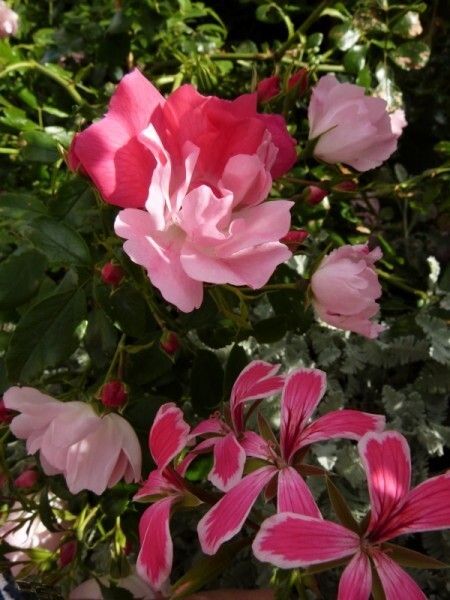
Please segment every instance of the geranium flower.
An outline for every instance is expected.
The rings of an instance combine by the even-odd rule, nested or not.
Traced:
[[[207,478],[221,491],[228,491],[241,480],[246,458],[245,451],[239,441],[245,438],[244,427],[244,405],[251,400],[255,401],[275,394],[283,388],[284,377],[276,375],[281,365],[272,365],[263,361],[253,361],[241,372],[232,389],[230,400],[230,422],[223,421],[217,413],[210,419],[204,421],[192,430],[190,437],[203,436],[209,437],[194,448],[193,452],[214,448],[214,465]],[[183,470],[187,467],[191,460],[196,457],[196,453],[190,453],[183,463]]]
[[[292,255],[279,240],[289,231],[291,202],[281,200],[264,203],[272,184],[272,179],[286,172],[296,160],[295,141],[289,136],[282,116],[258,114],[256,93],[242,96],[234,101],[202,96],[191,85],[183,85],[166,100],[137,70],[122,79],[111,101],[110,109],[105,117],[74,138],[68,159],[72,169],[79,169],[91,177],[106,201],[125,208],[116,219],[115,232],[127,240],[123,247],[133,261],[145,267],[152,282],[161,292],[164,298],[186,313],[199,307],[203,297],[203,283],[243,285],[259,288],[265,284],[277,266]]]
[[[381,430],[384,426],[384,417],[351,410],[333,411],[308,424],[309,420],[325,392],[326,386],[326,374],[318,369],[299,369],[287,376],[282,393],[280,443],[268,442],[256,433],[246,432],[244,439],[240,442],[247,456],[252,456],[263,460],[267,463],[245,477],[231,489],[201,520],[198,525],[199,538],[203,551],[207,554],[214,554],[222,543],[234,536],[242,527],[256,499],[265,486],[272,482],[276,483],[277,505],[278,512],[291,511],[321,519],[319,510],[308,487],[299,472],[301,468],[297,461],[298,453],[314,442],[336,438],[358,439],[369,430]]]
[[[102,416],[97,415],[91,406],[83,402],[61,402],[30,387],[11,387],[4,395],[5,407],[21,412],[11,421],[10,428],[13,434],[20,439],[25,439],[28,453],[33,455],[39,450],[42,467],[47,475],[63,474],[69,490],[74,494],[86,489],[100,495],[107,488],[112,487],[123,478],[128,482],[136,481],[140,478],[141,468],[141,452],[139,442],[133,429],[123,417],[112,413]]]
[[[392,131],[386,102],[380,98],[366,96],[364,87],[340,82],[331,74],[319,79],[318,83],[314,86],[308,110],[308,117],[310,125],[309,140],[317,139],[314,149],[314,156],[328,163],[343,163],[351,166],[359,171],[367,171],[382,164],[396,150],[398,135]]]
[[[410,490],[411,467],[409,447],[404,437],[399,432],[389,431],[382,433],[369,432],[359,441],[358,448],[367,477],[372,510],[367,528],[362,524],[351,529],[310,516],[286,512],[271,517],[264,522],[253,544],[254,555],[260,560],[270,562],[282,568],[298,568],[343,559],[351,559],[344,571],[339,585],[338,600],[368,600],[373,584],[372,567],[376,570],[387,600],[397,600],[401,597],[410,600],[427,600],[425,596],[410,576],[395,562],[397,547],[387,541],[402,534],[445,529],[450,527],[450,472],[430,479]]]
[[[177,470],[170,467],[168,463],[184,449],[188,442],[190,427],[184,420],[182,411],[173,403],[167,403],[160,408],[156,416],[149,435],[149,448],[157,467],[149,476],[142,488],[135,496],[134,500],[146,500],[154,502],[142,515],[139,526],[140,549],[137,561],[137,572],[143,578],[149,581],[153,588],[160,590],[168,578],[172,567],[173,555],[173,547],[169,527],[170,513],[173,506],[177,503],[183,503],[191,506],[200,503],[188,490]]]

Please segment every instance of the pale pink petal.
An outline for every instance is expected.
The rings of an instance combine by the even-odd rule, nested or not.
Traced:
[[[262,162],[256,154],[248,155],[238,154],[230,158],[226,165],[218,186],[225,191],[230,191],[233,195],[233,206],[258,204],[264,200],[268,196],[272,183],[272,179]]]
[[[309,516],[320,519],[321,515],[314,499],[307,485],[299,473],[293,467],[287,467],[279,470],[278,481],[277,513],[290,512]]]
[[[96,579],[90,579],[85,581],[72,590],[68,596],[68,600],[103,600],[103,595],[100,587]]]
[[[230,399],[230,406],[233,422],[237,431],[241,431],[243,426],[242,417],[243,403],[252,400],[268,397],[278,392],[283,386],[284,380],[284,376],[275,376],[281,365],[275,365],[262,361],[252,361],[248,366],[243,369],[233,386]]]
[[[347,439],[358,440],[366,433],[370,431],[380,432],[384,429],[385,423],[385,417],[382,415],[376,415],[355,410],[345,409],[328,413],[314,421],[311,425],[307,426],[302,435],[301,447],[319,441],[334,438],[343,438]]]
[[[244,450],[236,439],[234,433],[230,433],[224,437],[217,438],[214,447],[214,466],[207,478],[220,490],[226,492],[231,489],[241,480],[245,463],[246,455]]]
[[[388,539],[402,534],[446,529],[450,528],[450,471],[442,475],[434,477],[420,484],[409,493],[404,504],[397,513],[383,529],[382,539]]]
[[[410,449],[405,439],[400,433],[393,431],[389,431],[381,433],[369,432],[358,442],[358,449],[367,478],[371,503],[371,518],[367,533],[377,536],[382,534],[384,529],[388,524],[394,513],[402,507],[409,491],[411,474]]]
[[[301,444],[301,436],[307,422],[316,408],[324,394],[326,389],[326,373],[317,369],[299,369],[288,375],[283,389],[281,409],[281,425],[280,440],[283,457],[287,460],[298,450]]]
[[[152,586],[157,590],[161,589],[164,583],[168,579],[172,567],[173,555],[173,546],[169,528],[170,510],[176,498],[170,497],[159,501],[147,508],[141,518],[139,525],[140,549],[136,565],[137,572],[144,580],[149,581]]]
[[[189,425],[183,420],[183,412],[173,403],[167,403],[160,407],[157,413],[149,435],[149,445],[152,456],[159,469],[163,469],[173,458],[183,450],[187,443],[190,429]]]
[[[197,281],[188,276],[180,262],[180,254],[185,238],[185,233],[178,227],[171,227],[168,231],[162,232],[157,231],[154,219],[148,212],[134,209],[128,209],[120,212],[115,221],[115,231],[119,236],[128,239],[124,244],[124,249],[132,261],[144,267],[147,271],[152,284],[159,289],[164,298],[185,312],[190,312],[201,305],[203,297],[203,286],[201,281]]]
[[[203,553],[211,555],[216,553],[221,544],[233,537],[242,527],[256,499],[261,491],[268,482],[277,472],[276,467],[264,467],[246,476],[220,500],[200,521],[198,525],[198,534]]]
[[[129,483],[132,481],[138,481],[141,476],[141,467],[142,461],[141,448],[135,432],[129,422],[119,415],[114,413],[111,413],[102,418],[113,421],[117,436],[120,433],[122,437],[121,442],[122,452],[126,458],[127,469],[125,476],[125,480]]]
[[[246,285],[254,289],[258,289],[264,286],[273,274],[277,266],[288,260],[292,255],[287,246],[278,242],[269,242],[246,248],[226,257],[215,256],[205,252],[194,243],[187,241],[183,245],[180,260],[185,273],[194,280],[217,284]]]
[[[308,516],[285,512],[275,515],[264,521],[253,543],[253,551],[257,559],[265,562],[269,562],[284,569],[302,567],[352,556],[359,550],[360,538],[353,532],[337,524]]]
[[[379,551],[373,551],[372,557],[383,587],[384,592],[386,596],[386,600],[427,600],[425,595],[414,580],[396,563],[384,553]]]
[[[370,562],[366,554],[359,551],[349,563],[342,574],[339,585],[337,600],[369,600],[372,586],[372,574]]]

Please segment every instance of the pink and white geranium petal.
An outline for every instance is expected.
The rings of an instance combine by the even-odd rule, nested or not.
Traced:
[[[372,572],[370,562],[368,556],[362,552],[357,552],[345,568],[341,577],[338,590],[338,596],[337,600],[369,600],[371,594],[372,584]]]
[[[383,587],[384,592],[387,600],[427,600],[427,598],[418,585],[401,567],[384,553],[379,551],[373,551],[372,557]]]
[[[190,427],[183,419],[183,412],[173,403],[167,403],[160,407],[157,413],[150,432],[149,439],[149,445],[152,456],[156,463],[159,469],[163,469],[173,458],[182,451],[188,442]]]
[[[220,490],[226,492],[231,489],[241,480],[245,464],[246,454],[244,450],[236,439],[234,433],[230,433],[224,437],[217,438],[214,447],[214,466],[207,478]]]
[[[307,566],[352,556],[359,550],[360,538],[354,533],[340,525],[311,517],[294,513],[284,512],[273,516],[264,521],[253,543],[253,550],[256,558],[262,561],[271,563],[283,569],[288,569]]]
[[[233,537],[242,527],[256,499],[264,487],[277,472],[275,467],[268,466],[260,469],[248,475],[238,483],[201,519],[198,525],[198,534],[203,553],[211,555],[216,553],[221,544]]]
[[[176,499],[175,497],[168,497],[157,502],[146,509],[141,518],[139,525],[140,549],[136,564],[137,572],[144,580],[149,581],[152,586],[157,590],[161,589],[164,583],[168,579],[172,567],[173,555],[173,546],[170,534],[169,526],[170,512],[172,505]]]
[[[293,467],[287,467],[279,470],[278,479],[277,512],[280,513],[285,512],[289,512],[301,514],[321,519],[321,515],[314,499],[307,485],[299,473]]]
[[[377,415],[349,409],[343,409],[345,410],[333,411],[320,417],[308,426],[303,433],[301,443],[301,447],[318,441],[327,440],[333,438],[343,438],[347,439],[358,440],[365,434],[370,431],[380,432],[384,429],[385,423],[385,417],[382,415]]]

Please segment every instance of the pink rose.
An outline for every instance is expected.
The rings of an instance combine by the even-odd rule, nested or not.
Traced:
[[[12,575],[17,576],[25,566],[20,562],[29,560],[26,550],[34,548],[42,548],[54,553],[60,543],[63,533],[53,533],[46,529],[38,515],[24,511],[20,503],[16,502],[9,512],[8,520],[4,525],[0,526],[0,540],[4,541],[18,549],[7,553],[3,556],[13,563],[20,563],[11,569]],[[20,527],[17,523],[21,523]]]
[[[47,475],[63,474],[69,489],[74,495],[85,488],[99,495],[107,488],[112,487],[123,478],[128,482],[139,480],[141,469],[141,450],[136,434],[127,421],[116,413],[98,416],[90,405],[76,401],[63,403],[29,387],[11,387],[4,395],[5,406],[20,413],[11,421],[10,428],[15,437],[27,440],[26,445],[29,454],[35,454],[39,449],[42,467]]]
[[[408,123],[406,119],[405,111],[402,109],[397,109],[390,113],[391,129],[394,135],[398,138],[402,135],[403,130],[407,125]]]
[[[265,284],[277,266],[292,255],[279,240],[289,231],[291,202],[281,200],[263,203],[271,189],[272,179],[285,173],[295,162],[294,140],[288,134],[284,119],[277,115],[263,115],[256,112],[256,94],[241,96],[234,101],[202,96],[190,85],[181,86],[167,100],[136,70],[123,78],[111,100],[109,113],[105,117],[74,138],[69,157],[69,164],[81,166],[89,174],[107,202],[124,207],[116,219],[115,232],[127,240],[123,247],[133,261],[145,267],[151,281],[161,292],[164,298],[186,313],[198,308],[203,300],[203,283],[242,285],[258,288]]]
[[[165,595],[160,594],[153,589],[150,584],[140,578],[136,572],[132,572],[128,577],[120,578],[117,582],[117,588],[126,590],[132,594],[133,598],[141,600],[146,600],[163,599]],[[99,585],[96,579],[88,579],[71,591],[69,595],[69,600],[101,600],[104,598]],[[109,582],[107,577],[100,577],[101,584],[107,587]]]
[[[379,305],[374,301],[380,296],[382,292],[374,266],[375,261],[381,258],[382,253],[379,247],[369,252],[368,245],[345,245],[333,251],[323,259],[318,268],[311,277],[311,286],[313,294],[313,305],[318,316],[325,322],[340,329],[352,331],[371,338],[377,337],[385,327],[369,320],[379,311]]]
[[[19,25],[19,17],[17,13],[8,7],[4,1],[0,0],[0,38],[7,37],[11,35],[16,35]]]
[[[319,159],[332,164],[340,162],[351,166],[359,171],[366,171],[381,165],[396,149],[398,136],[392,131],[390,117],[386,110],[387,104],[380,98],[365,96],[365,88],[347,83],[341,83],[333,76],[329,75],[321,78],[313,89],[308,111],[310,125],[309,140],[318,139],[314,149],[314,155]]]

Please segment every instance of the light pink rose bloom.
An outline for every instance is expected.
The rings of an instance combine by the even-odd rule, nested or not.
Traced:
[[[318,268],[311,277],[311,286],[313,294],[313,306],[320,319],[337,328],[355,332],[370,338],[376,338],[385,327],[369,320],[379,311],[379,305],[374,301],[380,296],[382,292],[374,266],[375,261],[383,257],[380,247],[370,251],[367,245],[345,245],[333,251],[323,259]]]
[[[41,463],[46,475],[63,474],[69,489],[74,495],[84,489],[100,494],[107,488],[112,487],[123,478],[128,482],[139,480],[141,471],[141,450],[136,434],[128,422],[121,416],[111,413],[104,416],[98,416],[90,405],[76,401],[63,403],[29,387],[11,387],[4,395],[5,407],[21,412],[11,421],[10,428],[15,437],[26,440],[28,454],[35,454],[39,449]]]
[[[198,308],[203,300],[203,283],[242,285],[259,288],[266,284],[276,267],[291,256],[290,250],[278,241],[289,231],[291,202],[281,200],[263,203],[272,187],[272,180],[289,170],[296,159],[295,140],[288,135],[284,119],[279,115],[257,114],[257,93],[241,96],[233,101],[201,96],[190,84],[179,87],[167,100],[136,70],[122,79],[110,103],[110,109],[105,117],[74,138],[68,160],[72,169],[79,169],[91,177],[106,201],[125,208],[116,219],[115,232],[127,240],[123,248],[133,261],[145,268],[153,285],[159,289],[166,300],[185,312]]]
[[[388,104],[380,98],[366,96],[364,88],[348,83],[340,83],[334,76],[328,75],[321,78],[313,89],[308,111],[308,117],[310,125],[309,140],[319,138],[314,149],[314,155],[319,159],[332,164],[340,162],[351,166],[359,171],[366,171],[381,165],[396,149],[398,136],[391,130],[391,121],[386,109]]]
[[[17,33],[19,25],[19,17],[17,13],[8,7],[4,1],[0,0],[0,38],[7,37],[11,35],[15,35]]]
[[[13,563],[21,563],[11,567],[11,571],[14,576],[18,575],[24,566],[21,562],[30,560],[25,550],[36,548],[41,548],[53,552],[57,549],[60,543],[63,533],[54,533],[47,530],[38,516],[24,511],[20,503],[16,502],[11,509],[9,513],[8,520],[4,525],[0,526],[0,539],[17,548],[17,550],[6,553],[4,556]],[[18,523],[23,523],[19,526],[18,527]]]
[[[403,130],[408,124],[405,113],[404,109],[396,109],[394,112],[390,113],[391,127],[393,133],[398,139],[402,134]]]

